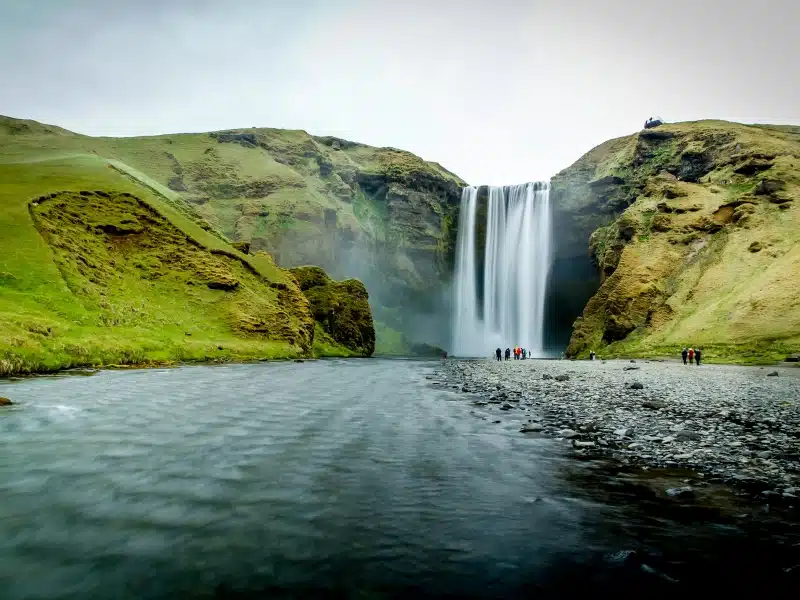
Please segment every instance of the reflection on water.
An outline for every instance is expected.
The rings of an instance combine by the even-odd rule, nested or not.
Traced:
[[[600,586],[619,595],[695,589],[702,578],[713,577],[718,588],[749,583],[761,590],[797,584],[800,547],[791,526],[729,511],[710,510],[657,500],[625,476],[609,479],[605,466],[569,460],[557,442],[520,435],[512,414],[498,424],[476,418],[456,392],[433,386],[425,377],[435,370],[436,362],[368,360],[246,365],[103,373],[90,377],[32,379],[1,388],[20,405],[0,414],[0,598],[108,598],[401,597],[405,596],[540,597]]]

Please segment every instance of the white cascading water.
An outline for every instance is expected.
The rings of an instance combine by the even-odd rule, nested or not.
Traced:
[[[544,309],[551,254],[551,217],[548,183],[529,183],[520,185],[488,188],[488,200],[482,286],[483,294],[479,294],[478,277],[480,264],[476,256],[476,233],[478,225],[478,187],[470,186],[463,189],[459,221],[455,276],[455,307],[452,351],[457,356],[488,356],[496,349],[519,346],[529,350],[534,357],[544,357]]]

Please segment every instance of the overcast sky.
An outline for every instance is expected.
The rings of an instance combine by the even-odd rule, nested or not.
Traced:
[[[400,147],[440,163],[472,183],[504,184],[546,179],[604,140],[637,131],[647,117],[658,114],[669,120],[720,118],[749,122],[800,123],[800,0],[762,0],[758,3],[729,0],[394,0],[0,0],[0,114],[39,120],[91,135],[137,135],[257,126],[305,129],[313,134],[334,135],[374,145]]]

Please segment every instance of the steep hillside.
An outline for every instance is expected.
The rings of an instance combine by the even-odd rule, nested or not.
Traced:
[[[608,142],[596,148],[553,179],[554,196],[563,235],[561,253],[574,253],[583,240],[589,240],[589,250],[603,282],[575,323],[567,354],[584,357],[592,348],[604,355],[675,355],[684,345],[704,346],[708,359],[770,361],[784,356],[800,347],[800,138],[800,128],[772,126],[751,126],[714,121],[667,125]]]
[[[197,214],[210,224],[209,232],[237,242],[248,242],[253,251],[268,251],[282,268],[318,264],[337,278],[357,277],[367,283],[376,317],[382,321],[381,331],[425,332],[420,341],[439,342],[444,331],[430,325],[441,321],[441,284],[450,272],[455,237],[454,228],[463,181],[436,164],[427,162],[409,153],[389,148],[375,148],[335,138],[310,136],[307,132],[258,128],[202,134],[182,134],[135,138],[92,138],[34,122],[0,118],[5,159],[93,155],[105,159],[123,174],[145,186],[191,218]]]
[[[0,120],[0,375],[51,370],[79,366],[198,360],[239,360],[329,354],[349,355],[350,351],[334,341],[315,338],[315,321],[310,305],[291,274],[277,267],[267,253],[247,254],[229,244],[186,204],[128,166],[90,153],[69,152],[70,133],[34,123]]]

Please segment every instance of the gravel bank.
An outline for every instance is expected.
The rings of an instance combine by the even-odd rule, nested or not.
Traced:
[[[708,478],[747,487],[765,498],[794,503],[800,496],[800,368],[766,368],[705,365],[698,367],[679,363],[640,361],[472,361],[447,360],[439,376],[468,394],[478,416],[489,419],[518,419],[522,435],[547,435],[564,439],[578,454],[612,456],[627,464],[638,464],[655,467],[689,468]]]

